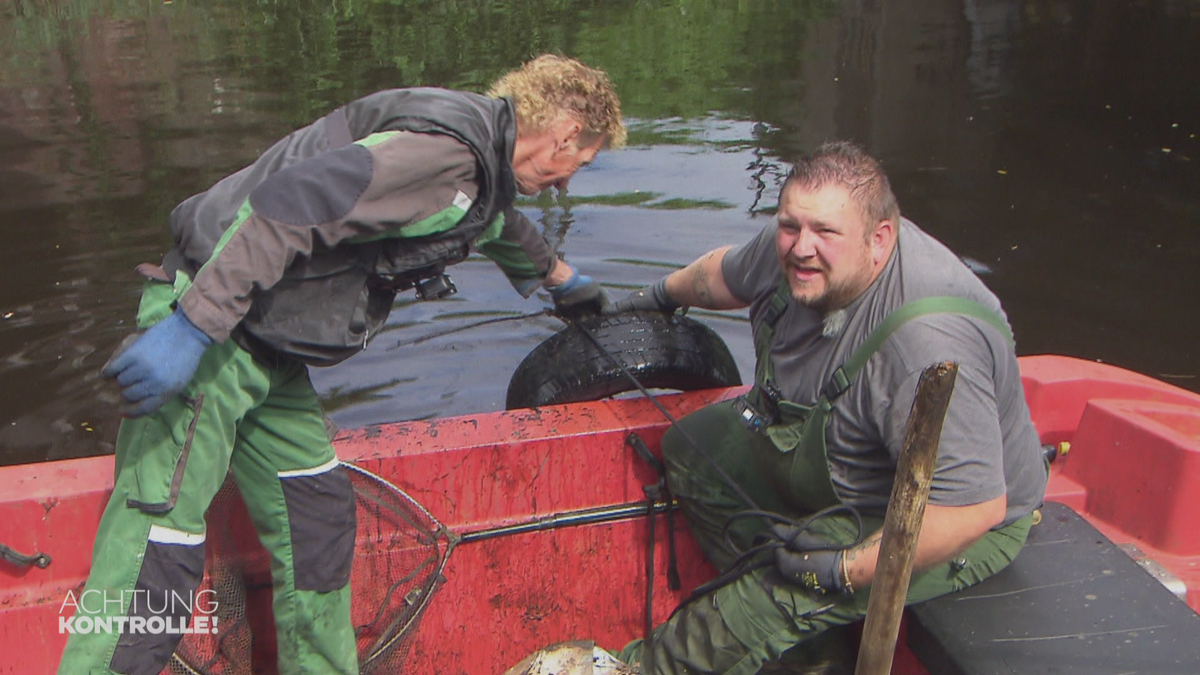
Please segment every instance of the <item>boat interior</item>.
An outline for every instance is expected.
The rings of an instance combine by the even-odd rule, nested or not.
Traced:
[[[647,488],[656,485],[659,474],[633,449],[633,435],[655,454],[671,417],[735,395],[737,388],[661,395],[661,410],[638,397],[392,424],[341,432],[334,443],[340,457],[403,492],[438,525],[442,557],[427,595],[405,594],[414,615],[404,649],[405,672],[501,673],[534,650],[565,640],[587,639],[614,650],[644,632],[647,596],[654,621],[664,620],[689,590],[717,573],[701,556],[681,517],[662,502],[647,519]],[[1057,448],[1042,519],[1014,565],[973,589],[906,611],[892,673],[1198,673],[1200,667],[1200,489],[1200,395],[1116,367],[1053,355],[1020,359],[1027,400],[1043,442]],[[44,567],[0,561],[0,647],[9,673],[35,674],[52,672],[65,639],[57,628],[66,591],[83,587],[94,533],[111,486],[112,457],[96,457],[0,469],[0,542],[21,553],[43,553],[53,561]],[[223,520],[232,524],[238,549],[209,551],[210,567],[224,554],[242,558],[248,622],[256,628],[248,657],[257,672],[273,672],[269,569],[235,498]],[[410,544],[360,517],[358,560],[352,583],[363,590],[393,589],[400,571],[364,564],[367,558],[385,559]],[[667,573],[673,559],[681,586],[671,589]],[[376,610],[356,607],[355,621]]]

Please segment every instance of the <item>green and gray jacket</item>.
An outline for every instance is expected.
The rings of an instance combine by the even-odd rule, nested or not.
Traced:
[[[232,337],[254,354],[270,359],[287,356],[314,365],[332,365],[363,349],[386,320],[397,292],[464,259],[472,247],[496,262],[519,292],[528,297],[553,265],[554,253],[530,221],[511,207],[517,193],[511,163],[516,127],[511,102],[462,92],[420,88],[383,91],[363,98],[282,139],[250,165],[178,205],[169,217],[175,246],[163,263],[169,272],[184,271],[194,279],[179,305],[196,325],[217,342]]]

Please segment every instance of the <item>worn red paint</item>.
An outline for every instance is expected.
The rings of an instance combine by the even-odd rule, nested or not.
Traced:
[[[335,442],[340,457],[377,473],[404,489],[454,531],[467,532],[576,509],[635,502],[655,476],[625,444],[625,436],[634,430],[656,451],[667,425],[660,412],[643,400],[622,400],[387,425],[345,432]],[[1048,498],[1071,505],[1117,543],[1133,542],[1187,582],[1193,609],[1200,603],[1200,396],[1124,370],[1063,357],[1026,357],[1020,363],[1032,415],[1045,442],[1072,441],[1071,453],[1054,465]],[[446,581],[421,621],[407,673],[499,673],[535,649],[560,640],[588,638],[615,649],[643,631],[646,519],[635,519],[485,540],[458,546],[445,569]],[[58,609],[67,590],[79,587],[86,575],[95,528],[111,487],[111,456],[0,469],[0,542],[26,553],[43,551],[55,558],[50,568],[20,570],[0,562],[0,674],[40,675],[54,671],[64,639],[57,632]],[[685,593],[667,590],[665,524],[659,515],[654,610],[657,621],[665,618]],[[715,573],[700,557],[680,518],[677,543],[685,591]],[[261,566],[250,591],[251,612],[259,626],[270,626],[270,593],[264,560],[251,556]],[[663,397],[663,402],[675,416],[737,392],[731,389]],[[270,631],[260,629],[253,658],[262,672],[269,672],[274,648]],[[892,673],[914,675],[925,672],[901,641]],[[243,527],[237,539],[253,549],[253,533]],[[1140,482],[1158,489],[1133,493],[1128,486]]]

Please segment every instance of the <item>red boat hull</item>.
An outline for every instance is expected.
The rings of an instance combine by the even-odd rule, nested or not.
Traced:
[[[335,443],[340,456],[397,484],[455,533],[467,533],[575,510],[643,501],[642,487],[657,478],[624,442],[634,431],[655,451],[667,424],[661,413],[642,399],[608,401],[387,425],[343,433]],[[1070,442],[1070,452],[1054,464],[1048,498],[1071,506],[1116,543],[1132,543],[1186,583],[1190,607],[1200,611],[1200,396],[1128,371],[1062,356],[1022,357],[1021,366],[1031,413],[1045,443]],[[445,569],[446,582],[432,599],[419,627],[405,670],[422,673],[501,673],[534,649],[563,640],[586,638],[615,649],[643,632],[647,519],[637,518],[473,541],[456,547]],[[80,589],[89,567],[93,535],[111,485],[111,456],[0,469],[0,542],[24,553],[45,552],[54,560],[47,569],[21,568],[0,562],[0,674],[40,675],[54,671],[65,639],[57,627],[66,592]],[[667,590],[664,516],[658,516],[654,612],[658,621],[666,617],[688,589],[713,575],[679,520],[677,542],[683,591]],[[739,390],[717,390],[661,397],[675,417]],[[266,668],[273,650],[268,630],[259,630],[254,659]],[[901,643],[893,673],[925,672]],[[269,607],[261,591],[250,603]]]

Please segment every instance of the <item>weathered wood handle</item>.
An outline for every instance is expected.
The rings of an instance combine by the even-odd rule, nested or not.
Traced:
[[[929,367],[922,372],[906,426],[904,445],[899,458],[896,477],[886,513],[876,572],[871,589],[855,675],[886,675],[890,672],[925,508],[935,467],[941,431],[958,370],[958,363],[944,362]]]

